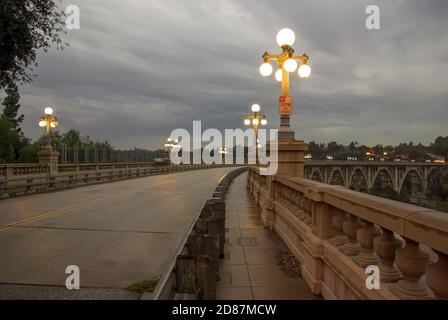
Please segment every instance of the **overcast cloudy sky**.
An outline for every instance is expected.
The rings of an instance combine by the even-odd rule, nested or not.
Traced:
[[[53,105],[60,119],[61,130],[75,128],[91,136],[110,139],[114,146],[156,148],[161,147],[166,136],[175,128],[191,128],[192,120],[202,120],[205,126],[222,129],[240,127],[244,115],[252,103],[259,102],[273,127],[278,125],[277,102],[281,87],[273,78],[262,78],[258,71],[263,51],[275,52],[279,50],[275,41],[276,32],[286,26],[296,32],[295,50],[299,53],[305,52],[311,57],[312,77],[305,81],[294,76],[291,83],[291,93],[295,99],[293,124],[297,138],[325,142],[335,140],[346,143],[355,140],[365,144],[393,144],[410,140],[428,143],[440,135],[448,135],[448,0],[389,0],[385,1],[339,0],[268,1],[264,0],[69,0],[63,5],[76,4],[81,8],[81,30],[70,31],[64,38],[71,45],[63,51],[52,50],[38,57],[37,79],[31,84],[22,87],[22,111],[26,117],[24,128],[27,136],[36,137],[41,133],[35,124],[44,106]],[[381,8],[381,30],[370,31],[365,28],[365,7],[374,3]]]

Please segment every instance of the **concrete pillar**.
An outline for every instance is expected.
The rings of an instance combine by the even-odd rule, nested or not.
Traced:
[[[395,265],[395,260],[396,250],[402,246],[402,241],[396,238],[393,232],[389,230],[383,228],[382,234],[378,236],[374,239],[374,249],[375,253],[379,256],[380,260],[379,268],[380,270],[380,278],[382,282],[395,282],[401,279],[402,275]]]
[[[437,263],[429,265],[427,269],[426,279],[429,286],[431,288],[438,299],[448,300],[448,255],[441,252],[436,251],[440,260]]]
[[[360,225],[358,218],[352,215],[348,215],[348,220],[343,222],[343,233],[347,236],[348,240],[344,245],[339,248],[342,253],[348,256],[356,256],[360,253],[361,249],[360,245],[357,241],[357,231]]]
[[[311,216],[309,217],[309,221],[311,224],[313,233],[321,239],[327,239],[331,237],[333,233],[332,222],[332,214],[329,205],[323,202],[323,194],[324,193],[312,190],[309,190],[308,195],[308,200],[310,203],[310,208]]]
[[[399,269],[403,273],[403,278],[390,287],[390,291],[401,299],[414,300],[429,299],[430,297],[426,286],[420,281],[426,270],[429,260],[429,255],[421,250],[418,243],[409,239],[405,239],[406,243],[405,247],[401,248],[396,251],[396,263]]]
[[[305,161],[304,156],[305,152],[308,148],[308,145],[301,140],[292,140],[288,141],[284,140],[280,140],[278,143],[278,166],[277,175],[287,175],[291,176],[304,178],[304,165]],[[268,144],[268,149],[270,152],[270,144]]]
[[[348,240],[347,236],[343,233],[343,222],[347,220],[348,219],[346,214],[341,210],[334,207],[331,208],[332,214],[332,223],[334,235],[330,240],[330,243],[337,247],[339,247],[345,244]]]
[[[362,226],[357,231],[357,240],[361,247],[361,251],[359,255],[354,258],[354,262],[360,266],[360,267],[365,268],[370,265],[377,265],[379,262],[379,257],[375,254],[374,249],[374,239],[378,233],[378,231],[375,227],[373,223],[369,222],[370,221],[362,220]]]
[[[58,171],[58,159],[59,153],[56,151],[51,148],[53,147],[45,147],[40,151],[38,153],[38,157],[40,165],[41,164],[48,165],[49,170],[48,175],[52,176],[56,175]]]

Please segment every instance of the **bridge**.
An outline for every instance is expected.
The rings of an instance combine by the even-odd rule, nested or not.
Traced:
[[[305,177],[308,179],[332,185],[340,185],[351,189],[370,193],[376,184],[383,185],[390,185],[395,192],[399,195],[403,190],[403,186],[406,180],[409,180],[421,193],[425,194],[428,187],[428,182],[435,174],[439,173],[444,174],[448,173],[448,164],[409,162],[362,161],[353,161],[314,160],[305,162]]]
[[[446,166],[414,163],[304,162],[304,142],[297,141],[280,144],[279,152],[279,170],[275,176],[261,176],[258,166],[250,166],[247,174],[233,165],[196,165],[162,166],[148,163],[58,164],[56,159],[43,159],[40,164],[0,165],[0,193],[6,199],[0,200],[0,298],[77,299],[111,298],[116,299],[223,299],[227,298],[268,299],[280,298],[305,299],[448,299],[448,215],[444,213],[351,190],[359,174],[368,191],[384,172],[398,192],[407,176],[414,174],[424,183],[433,172],[440,170],[446,171]],[[77,264],[81,273],[81,290],[70,291],[65,288],[65,267]],[[283,273],[275,260],[279,252],[290,252],[297,275],[291,279]],[[368,287],[366,267],[378,266],[381,286],[374,289]],[[124,289],[151,283],[153,289],[132,291]]]
[[[76,188],[69,184],[70,178],[59,177],[49,184],[42,182],[45,178],[25,166],[17,166],[22,174],[17,177],[22,182],[24,172],[28,172],[27,181],[33,180],[41,189],[44,185],[51,191],[71,186],[64,191],[39,193],[28,182],[28,189],[24,189],[15,181],[13,190],[21,194],[34,193],[25,197],[14,197],[0,201],[0,298],[24,298],[41,299],[75,297],[82,298],[135,299],[137,295],[122,289],[136,283],[157,278],[168,268],[197,213],[201,211],[204,202],[223,176],[234,168],[213,168],[201,170],[197,167],[175,168],[184,172],[162,168],[148,169],[147,176],[143,176],[143,170],[147,168],[141,164],[126,173],[126,179],[116,170],[117,181],[106,183],[98,178],[102,176],[110,181],[111,169],[82,171],[82,187]],[[70,265],[77,265],[81,273],[81,286],[85,289],[76,294],[65,289],[65,268]]]

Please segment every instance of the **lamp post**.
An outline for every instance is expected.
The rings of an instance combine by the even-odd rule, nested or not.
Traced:
[[[290,96],[289,77],[289,73],[297,70],[300,78],[308,78],[311,73],[311,69],[308,64],[309,57],[305,54],[301,55],[295,55],[292,46],[295,41],[295,34],[291,29],[285,28],[278,32],[276,39],[278,44],[282,49],[281,54],[270,54],[266,52],[262,55],[263,63],[260,67],[260,71],[261,75],[266,77],[271,75],[273,71],[273,68],[269,61],[275,61],[277,64],[279,69],[275,72],[275,79],[281,83],[281,95],[279,99],[280,126],[279,135],[279,140],[294,140],[294,132],[291,128],[290,123],[290,118],[292,114],[292,97]],[[297,66],[299,62],[301,66]]]
[[[224,162],[226,154],[228,154],[228,152],[226,147],[221,147],[219,150],[219,154],[221,154],[222,160],[223,165],[225,161]]]
[[[46,145],[37,153],[40,164],[48,165],[48,171],[50,175],[55,175],[58,171],[58,161],[59,153],[55,150],[53,150],[51,143],[51,130],[58,127],[58,119],[53,115],[54,111],[50,106],[44,109],[45,115],[41,117],[39,122],[39,126],[45,129]]]
[[[168,153],[168,157],[170,160],[170,165],[172,165],[171,159],[170,156],[171,152],[173,149],[177,149],[180,147],[178,143],[178,140],[173,140],[170,136],[166,141],[164,145],[166,153],[167,151]]]
[[[262,126],[266,126],[267,124],[267,120],[265,115],[261,114],[260,115],[261,106],[257,104],[253,104],[251,108],[252,114],[245,117],[244,122],[245,125],[248,126],[252,125],[253,131],[254,129],[256,144],[256,162],[258,165],[258,150],[259,146],[258,135],[258,129],[260,125]]]
[[[175,141],[171,138],[170,137],[168,138],[167,139],[164,145],[164,146],[166,149],[166,151],[170,152],[170,150],[174,147],[175,143]]]
[[[48,107],[44,109],[45,116],[42,116],[39,122],[39,126],[43,128],[45,128],[46,146],[45,147],[49,149],[52,149],[51,142],[51,129],[53,128],[57,128],[58,126],[58,120],[54,115],[53,117],[54,110],[50,107]]]

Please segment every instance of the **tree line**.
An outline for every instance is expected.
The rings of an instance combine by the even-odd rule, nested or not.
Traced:
[[[334,141],[327,143],[310,142],[308,152],[312,157],[312,159],[320,160],[324,160],[330,157],[335,160],[346,160],[350,158],[354,158],[361,161],[369,159],[391,161],[398,159],[405,161],[410,161],[423,162],[436,160],[441,157],[448,161],[448,136],[444,137],[440,136],[433,142],[426,146],[421,143],[416,144],[412,141],[408,143],[401,143],[396,146],[378,144],[372,147],[361,145],[358,142],[354,141],[347,145],[340,144]]]

